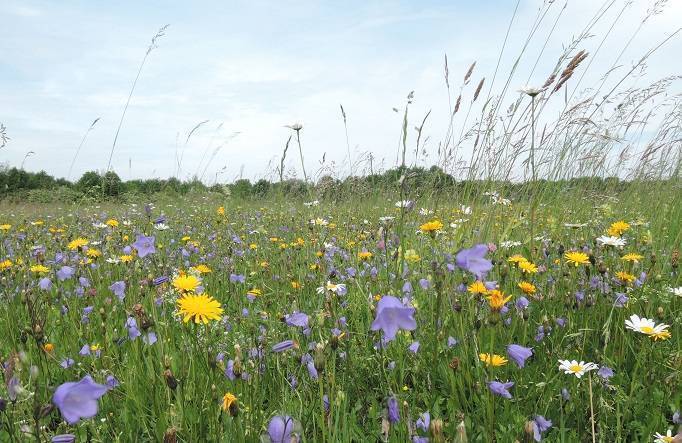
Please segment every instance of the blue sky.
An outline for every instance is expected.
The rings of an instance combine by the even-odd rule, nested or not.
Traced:
[[[391,108],[403,108],[407,92],[416,91],[409,125],[418,124],[428,110],[433,110],[426,128],[428,155],[421,160],[428,165],[447,127],[448,103],[443,77],[443,54],[447,52],[452,80],[457,85],[471,62],[477,61],[473,82],[486,75],[486,92],[516,0],[479,1],[359,2],[89,1],[34,1],[2,0],[0,11],[3,26],[0,30],[0,118],[12,140],[0,153],[0,162],[18,166],[29,149],[36,153],[25,162],[26,168],[66,177],[78,143],[94,118],[102,118],[91,131],[73,169],[72,179],[89,170],[104,170],[127,94],[150,39],[161,25],[171,24],[156,50],[150,54],[130,106],[114,154],[113,168],[124,178],[187,176],[203,171],[202,156],[223,145],[209,166],[205,179],[231,180],[240,175],[253,179],[272,174],[290,130],[283,126],[300,120],[307,170],[318,171],[324,154],[325,166],[342,176],[348,168],[346,142],[339,104],[347,111],[351,155],[355,161],[372,151],[376,166],[390,167],[394,164],[402,117]],[[603,3],[598,0],[555,0],[539,35],[548,33],[555,16],[567,5],[536,69],[531,70],[545,39],[535,39],[513,80],[518,86],[543,82],[563,48]],[[634,30],[652,2],[638,0],[624,10],[622,18],[594,60],[584,85],[592,86]],[[668,3],[665,13],[649,21],[620,60],[627,67],[652,46],[678,28],[682,12],[682,1]],[[500,72],[508,72],[543,0],[521,0]],[[643,82],[682,72],[682,39],[674,39],[650,60]],[[626,0],[608,0],[616,2],[586,46],[595,46]],[[301,175],[298,159],[290,154],[286,175]],[[207,121],[184,146],[187,134],[197,123]],[[175,161],[177,147],[185,155],[179,173]]]

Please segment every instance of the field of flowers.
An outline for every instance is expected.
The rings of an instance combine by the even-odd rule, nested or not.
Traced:
[[[161,441],[367,442],[528,441],[672,442],[679,428],[682,397],[682,279],[679,268],[682,208],[674,195],[623,202],[611,197],[568,194],[539,204],[530,221],[526,206],[493,192],[470,201],[379,198],[353,203],[273,201],[239,202],[227,198],[85,207],[15,206],[0,209],[0,327],[4,333],[0,345],[4,382],[0,388],[0,441],[106,442]]]

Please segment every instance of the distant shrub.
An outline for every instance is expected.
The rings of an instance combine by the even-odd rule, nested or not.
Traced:
[[[102,178],[102,190],[104,195],[110,197],[118,196],[121,192],[122,182],[120,178],[116,173],[112,171],[108,171]]]
[[[70,202],[75,202],[81,199],[82,194],[67,186],[59,186],[52,189],[37,189],[29,190],[25,195],[25,200],[29,202],[38,203]]]
[[[232,195],[239,198],[245,198],[250,196],[253,192],[252,185],[248,179],[239,179],[232,184],[230,188]]]
[[[101,189],[102,185],[102,178],[98,172],[94,171],[88,171],[83,174],[76,184],[76,188],[83,193],[88,193],[97,192]]]

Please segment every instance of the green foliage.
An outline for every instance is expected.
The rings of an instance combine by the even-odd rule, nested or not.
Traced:
[[[239,198],[243,198],[251,196],[253,192],[253,187],[248,179],[239,179],[234,182],[230,187],[232,195]]]
[[[90,171],[84,173],[81,177],[76,184],[76,188],[81,192],[85,194],[98,192],[102,187],[102,176],[98,172],[94,171]]]
[[[108,197],[114,197],[119,195],[121,191],[122,185],[121,179],[119,177],[116,173],[112,171],[108,171],[102,178],[102,186],[103,194]]]
[[[39,420],[42,442],[60,433],[74,433],[82,441],[160,441],[173,429],[179,441],[257,441],[273,415],[287,414],[300,421],[306,441],[412,441],[414,422],[425,410],[442,423],[447,441],[455,441],[460,423],[470,441],[531,441],[525,428],[537,413],[554,422],[542,441],[589,441],[593,415],[599,442],[651,441],[653,433],[667,431],[671,415],[680,404],[680,299],[667,288],[682,283],[671,256],[682,240],[682,227],[668,223],[682,214],[679,196],[672,186],[659,187],[654,195],[641,183],[604,197],[576,186],[568,193],[545,194],[539,205],[540,232],[548,238],[533,258],[530,251],[527,204],[498,204],[480,193],[447,201],[424,197],[417,204],[433,213],[395,209],[392,193],[337,203],[332,195],[315,206],[305,206],[271,185],[268,197],[250,201],[227,199],[219,186],[210,194],[194,184],[171,182],[175,189],[165,191],[148,217],[138,205],[138,213],[120,200],[140,204],[146,196],[131,189],[101,207],[107,216],[122,222],[115,228],[102,227],[99,212],[78,204],[25,205],[25,201],[51,203],[51,192],[28,190],[21,205],[2,206],[0,222],[11,226],[0,234],[0,261],[10,256],[14,266],[0,273],[6,291],[0,307],[0,325],[6,332],[0,352],[9,361],[22,389],[5,414],[0,439],[10,441],[24,422],[34,423],[34,412],[49,404],[56,387],[89,374],[100,384],[111,374],[121,383],[102,397],[96,418],[68,426],[55,409]],[[175,314],[177,293],[169,282],[154,287],[152,278],[186,272],[201,263],[214,271],[201,276],[203,287],[223,305],[223,320],[204,325],[184,322]],[[490,241],[499,247],[487,255],[495,264],[488,277],[512,298],[504,315],[490,310],[486,300],[461,290],[476,278],[456,266],[453,255],[461,248]],[[380,348],[381,332],[371,330],[378,294],[407,295],[415,306],[416,330],[398,333],[395,339]],[[82,254],[66,250],[69,240],[84,236],[102,253],[95,268],[81,261],[69,261],[76,275],[61,281],[55,274],[64,266],[51,260],[58,251],[69,257]],[[523,369],[511,362],[499,367],[485,367],[477,355],[483,351],[504,355],[510,342],[534,348]],[[662,342],[626,329],[624,321],[633,313],[670,325],[671,338]],[[594,371],[580,379],[557,370],[558,359],[586,360],[613,368],[615,375],[606,381]],[[615,220],[643,220],[626,231],[627,249],[597,246],[595,239]],[[140,232],[155,236],[156,253],[127,263],[112,263]],[[567,267],[560,251],[588,247],[596,264]],[[531,258],[543,270],[529,276],[507,262],[512,253]],[[397,396],[401,420],[382,431],[387,396]],[[142,334],[154,332],[160,340],[152,346],[130,338],[126,324],[133,317]],[[513,380],[512,400],[491,395],[486,382]],[[648,274],[641,286],[620,284],[612,274],[617,270]],[[521,279],[537,286],[527,310],[517,310]],[[221,398],[228,391],[237,396],[240,412],[235,418],[220,410]],[[432,237],[418,233],[420,224],[435,218],[444,221],[444,231]],[[309,315],[309,332],[281,321],[296,311]],[[33,246],[44,245],[48,274],[38,276],[28,268],[43,259]],[[328,281],[347,284],[345,295],[316,293]],[[238,359],[249,379],[226,378],[226,368]],[[282,340],[293,340],[299,345],[279,354],[271,349]],[[170,229],[156,231],[149,222],[163,213]],[[58,186],[59,199],[83,196],[78,190]],[[83,345],[99,344],[101,356],[78,354]],[[331,178],[320,180],[336,193],[345,192],[342,183]],[[629,296],[628,306],[614,308],[615,291]],[[125,281],[125,298],[113,296],[111,284]],[[593,276],[610,285],[608,293],[589,285]],[[643,254],[639,263],[623,262],[625,251]],[[413,249],[420,258],[406,263],[400,252]],[[508,196],[519,189],[498,184],[497,193]],[[38,282],[44,276],[53,281],[51,289],[39,289]],[[304,361],[311,358],[319,377],[312,378]],[[329,217],[330,225],[311,225],[309,219]],[[245,293],[253,287],[264,292],[250,301]],[[59,363],[69,357],[77,363],[65,370]],[[230,281],[229,274],[245,275],[245,283]],[[520,246],[502,247],[503,240],[519,240]],[[368,260],[359,259],[359,251],[373,252]],[[598,262],[607,266],[609,275],[601,276]],[[46,342],[56,346],[51,355],[44,352]],[[61,235],[50,231],[51,226],[67,228]],[[415,341],[421,344],[417,353],[407,350]],[[405,198],[414,198],[416,190],[407,188]],[[542,339],[535,339],[539,326],[546,332]],[[590,223],[577,229],[564,223]],[[582,302],[575,298],[577,290],[585,292]],[[9,391],[2,385],[0,397],[6,399]],[[218,206],[225,206],[225,216],[217,215]],[[430,431],[415,431],[421,436],[433,436]],[[472,206],[464,215],[461,204]],[[450,335],[459,343],[448,346]],[[571,395],[564,401],[562,388]]]
[[[63,179],[56,179],[43,171],[34,173],[14,168],[0,168],[0,198],[20,201],[28,196],[26,191],[35,190],[53,191],[57,186],[70,189],[93,201],[120,198],[128,200],[137,196],[150,196],[159,194],[174,195],[184,195],[197,192],[230,194],[239,199],[257,199],[275,196],[284,196],[290,198],[320,198],[335,201],[368,197],[382,194],[400,198],[401,187],[405,186],[413,198],[456,195],[467,195],[482,189],[495,189],[507,198],[524,199],[530,194],[539,192],[547,194],[570,192],[574,190],[592,193],[626,193],[633,182],[623,181],[616,177],[581,177],[568,180],[547,181],[541,180],[532,183],[486,180],[459,181],[435,165],[427,169],[402,167],[387,170],[380,174],[349,177],[341,180],[329,175],[322,176],[314,186],[298,179],[291,179],[275,183],[262,178],[252,184],[248,179],[240,179],[229,185],[215,184],[209,187],[198,180],[184,181],[174,178],[122,181],[113,170],[102,175],[95,171],[86,172],[73,184]],[[33,192],[31,199],[39,198],[43,201],[52,201],[63,197],[65,202],[73,201],[73,194],[58,194],[47,200]],[[654,188],[668,182],[675,186],[679,186],[677,178],[666,180],[651,180],[645,183]]]
[[[24,197],[26,201],[34,203],[56,203],[60,202],[69,203],[76,202],[82,198],[82,194],[68,186],[59,186],[53,189],[45,189],[43,188],[30,190]]]

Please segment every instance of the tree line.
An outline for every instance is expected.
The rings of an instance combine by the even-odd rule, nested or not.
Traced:
[[[297,179],[290,179],[279,181],[239,179],[231,183],[208,186],[197,179],[182,181],[176,178],[161,179],[155,178],[123,181],[114,171],[103,173],[89,170],[74,182],[52,176],[44,171],[32,172],[14,167],[0,167],[0,198],[12,197],[18,199],[33,195],[40,195],[40,191],[50,191],[59,195],[64,194],[66,199],[87,196],[95,198],[116,198],[126,194],[139,195],[150,195],[162,193],[185,194],[192,192],[203,192],[228,193],[238,198],[265,197],[272,195],[281,195],[293,197],[303,197],[313,195],[321,197],[357,196],[396,190],[403,179],[409,181],[409,193],[458,192],[483,186],[509,196],[526,192],[529,183],[490,180],[478,181],[458,180],[434,165],[430,168],[412,167],[399,167],[375,174],[338,179],[328,175],[322,177],[314,184]],[[540,180],[532,184],[544,186],[546,191],[565,191],[572,188],[606,192],[621,192],[631,184],[616,177],[579,177],[551,182]]]

